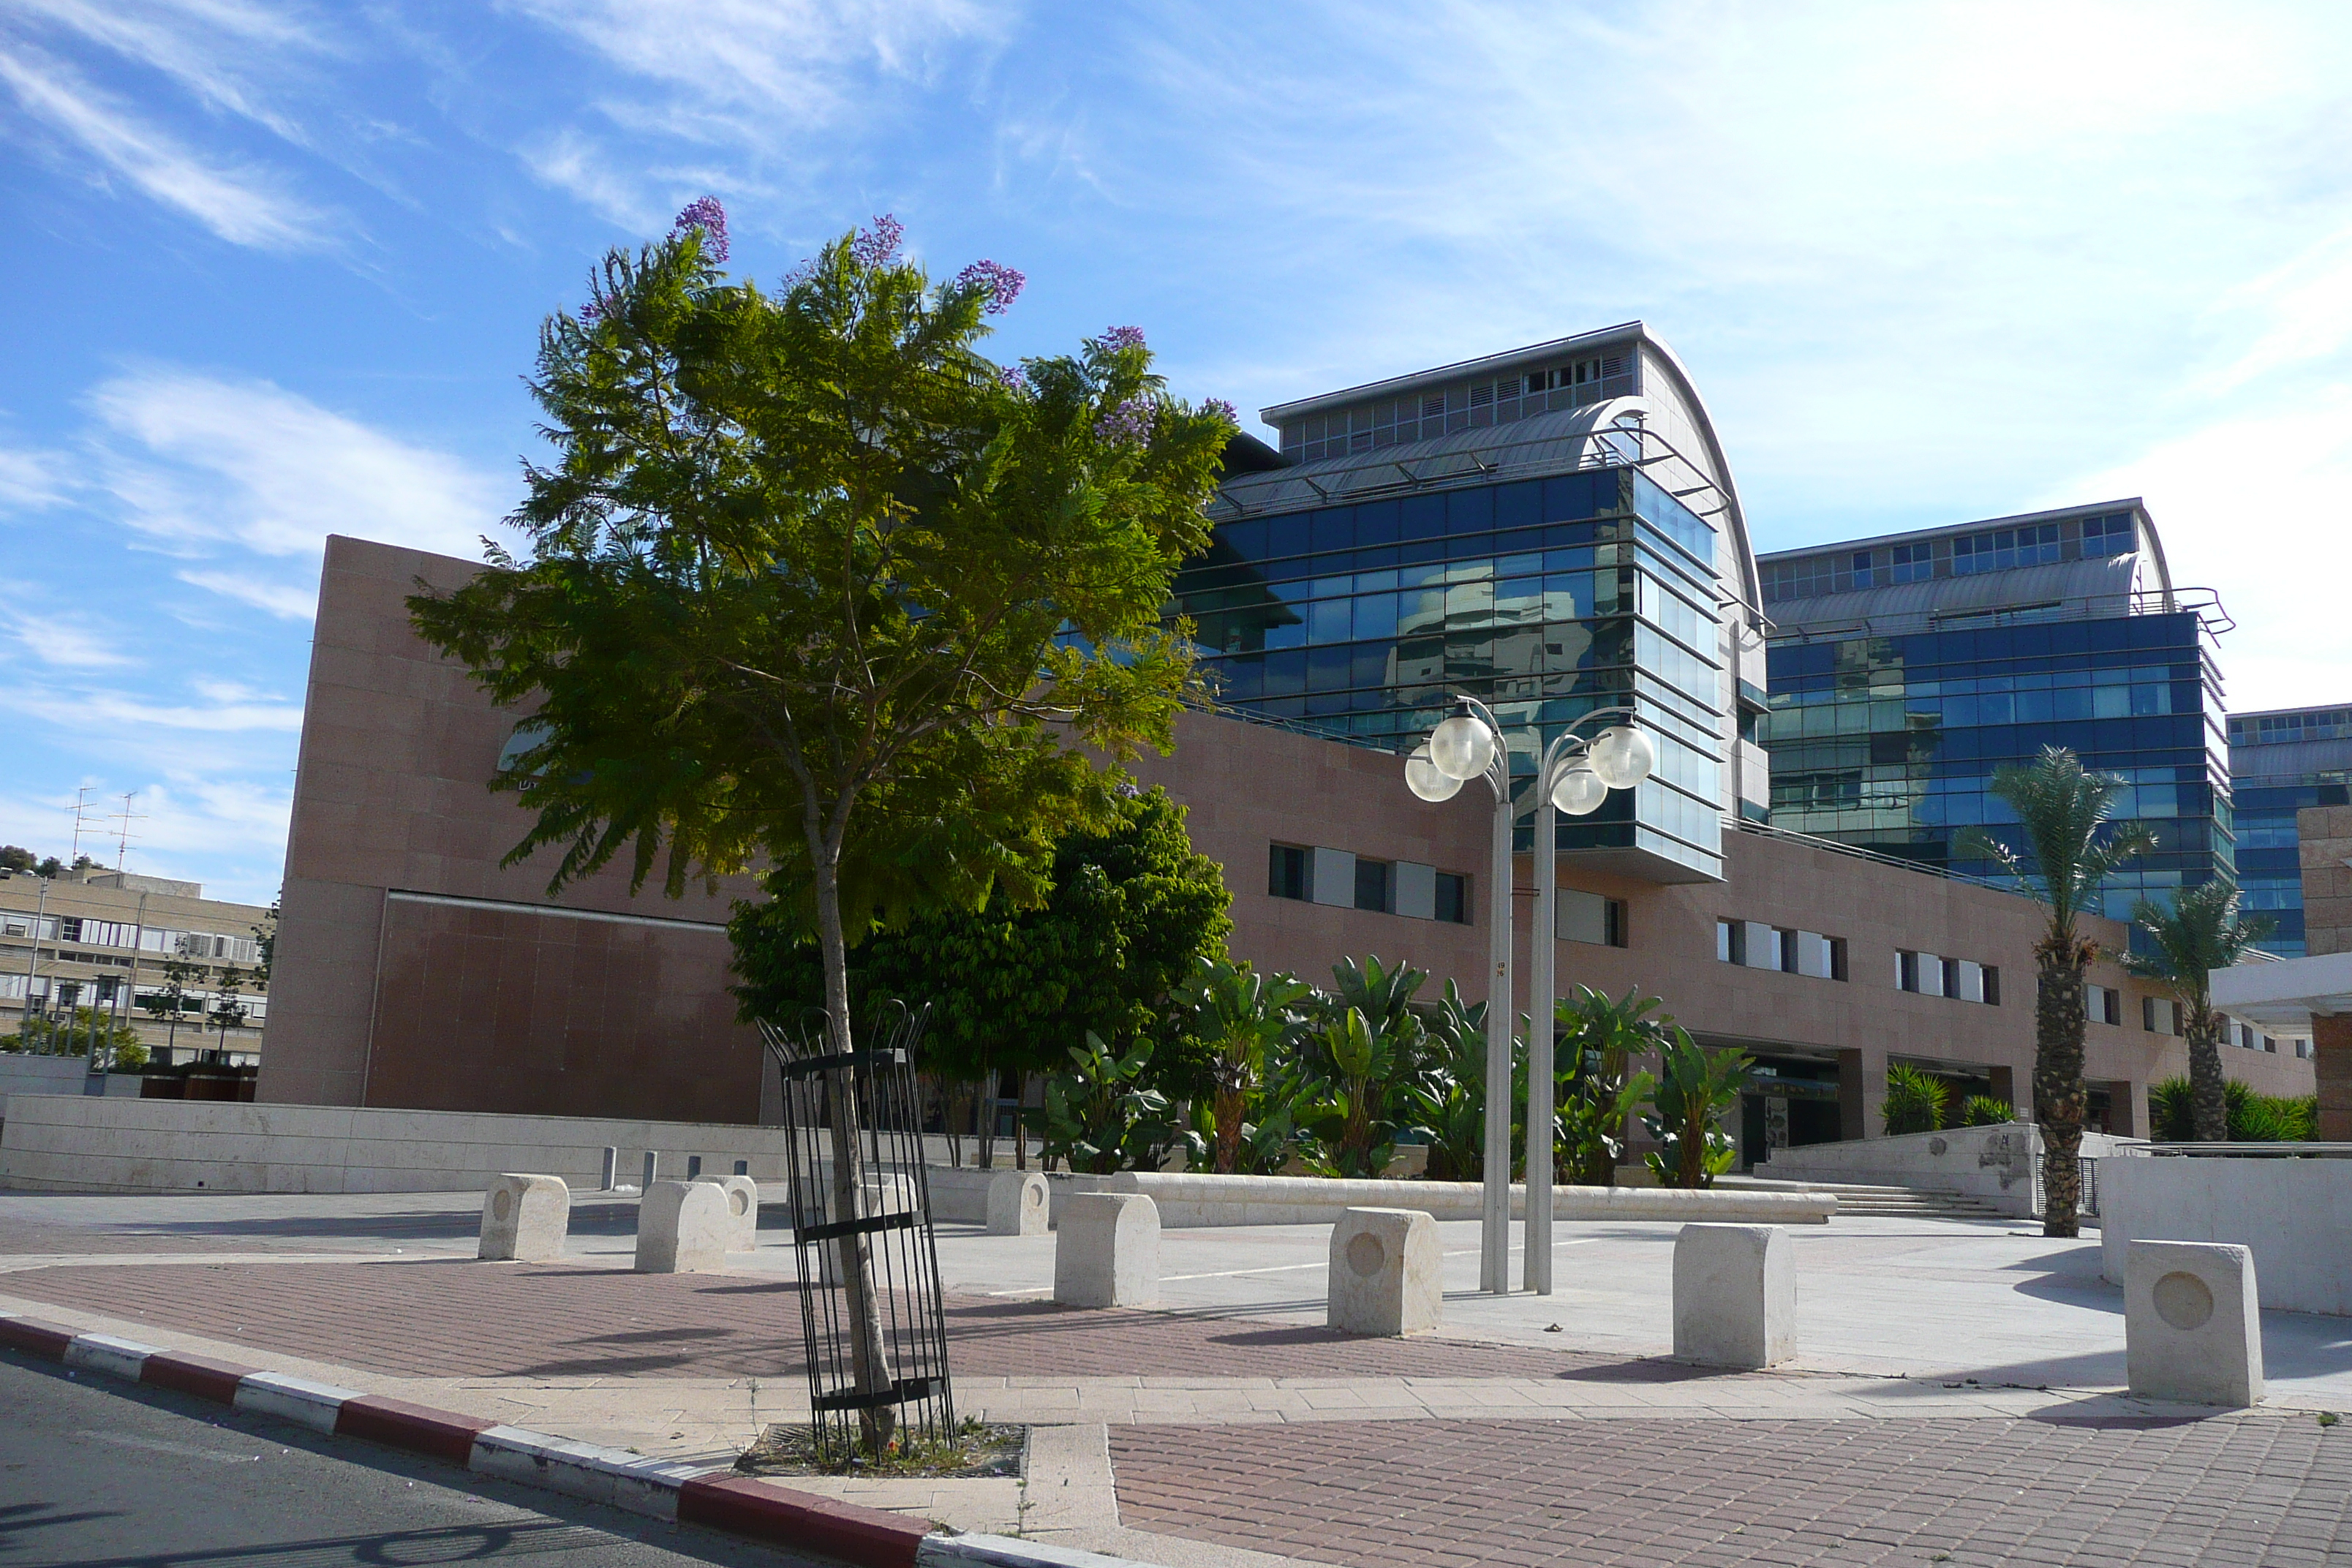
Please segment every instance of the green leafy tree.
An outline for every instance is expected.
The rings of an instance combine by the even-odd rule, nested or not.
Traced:
[[[2316,1096],[2273,1097],[2256,1094],[2243,1081],[2229,1080],[2223,1089],[2226,1111],[2225,1138],[2231,1142],[2305,1142],[2315,1137]],[[2158,1142],[2179,1142],[2197,1141],[2194,1089],[2189,1078],[2173,1077],[2152,1083],[2148,1089],[2152,1136]]]
[[[1714,1177],[1730,1169],[1737,1158],[1736,1144],[1718,1127],[1723,1115],[1738,1100],[1752,1059],[1733,1050],[1709,1052],[1676,1026],[1661,1050],[1662,1072],[1649,1096],[1654,1111],[1643,1117],[1644,1129],[1660,1146],[1646,1161],[1662,1182],[1691,1189],[1710,1185]]]
[[[2029,766],[2008,765],[1997,770],[1988,788],[2014,811],[2027,849],[2025,857],[1978,829],[1961,835],[1960,853],[1994,860],[2042,900],[2048,915],[2044,933],[2035,947],[2037,979],[2034,1113],[2043,1135],[2044,1234],[2055,1237],[2078,1237],[2081,1192],[2079,1152],[2087,1100],[2084,1080],[2084,972],[2098,952],[2095,942],[2081,934],[2080,919],[2097,908],[2100,887],[2123,863],[2152,850],[2155,838],[2142,825],[2115,823],[2112,810],[2124,781],[2086,772],[2074,752],[2053,745]]]
[[[161,987],[138,997],[137,1005],[154,1017],[167,1022],[167,1051],[175,1042],[177,1023],[188,1007],[188,991],[191,984],[201,979],[205,972],[204,966],[175,956],[165,961],[163,966],[163,983]]]
[[[2237,888],[2218,879],[2178,891],[2168,909],[2145,898],[2135,902],[2133,920],[2148,939],[2149,950],[2125,953],[2124,963],[2132,973],[2156,981],[2170,990],[2180,1005],[2192,1086],[2194,1139],[2221,1142],[2227,1136],[2228,1116],[2220,1047],[2227,1022],[2211,1005],[2210,973],[2239,963],[2273,928],[2268,919],[2241,920]]]
[[[1308,1163],[1320,1173],[1349,1178],[1380,1177],[1391,1161],[1411,1085],[1402,1069],[1419,1037],[1419,1024],[1409,1015],[1375,1020],[1352,1005],[1334,1011],[1312,1037],[1317,1059],[1306,1103],[1295,1112],[1303,1129],[1311,1135]]]
[[[257,944],[257,962],[253,973],[257,989],[266,989],[269,981],[282,900],[282,889],[274,898],[261,920],[251,927]]]
[[[242,1026],[250,1013],[249,1007],[240,999],[247,978],[247,973],[232,964],[224,968],[214,984],[214,999],[205,1017],[218,1032],[221,1050],[226,1051],[227,1031]]]
[[[1277,1060],[1306,1026],[1299,1008],[1313,996],[1313,988],[1285,973],[1268,976],[1222,956],[1200,956],[1195,975],[1179,1001],[1181,1028],[1204,1049],[1213,1083],[1213,1169],[1220,1173],[1235,1173],[1241,1167],[1250,1106],[1265,1087],[1269,1057]]]
[[[861,1006],[882,995],[930,1005],[923,1065],[949,1082],[1054,1069],[1071,1043],[1094,1031],[1119,1049],[1157,1032],[1202,962],[1223,952],[1230,900],[1219,864],[1192,848],[1183,809],[1159,788],[1117,792],[1107,828],[1067,830],[1056,840],[1041,902],[1022,910],[999,898],[982,909],[938,908],[870,934],[849,955],[852,1001]],[[732,922],[741,1000],[751,1016],[779,1018],[822,1004],[824,975],[820,952],[793,905],[772,902],[742,907]],[[1186,1078],[1188,1039],[1181,1036],[1156,1053],[1155,1070],[1164,1080]],[[1188,1085],[1162,1082],[1182,1099]]]
[[[1929,1071],[1901,1062],[1888,1067],[1886,1096],[1881,1110],[1885,1133],[1894,1135],[1937,1131],[1945,1125],[1950,1089],[1944,1079]]]
[[[134,1028],[113,1021],[100,1009],[84,1006],[72,1008],[60,1017],[29,1015],[22,1020],[14,1035],[0,1042],[0,1049],[39,1055],[84,1056],[96,1049],[102,1058],[127,1068],[144,1065],[145,1048]]]
[[[820,951],[830,1046],[854,1051],[848,953],[873,929],[937,908],[1036,901],[1059,833],[1108,824],[1118,764],[1148,745],[1166,750],[1192,674],[1189,626],[1160,626],[1175,569],[1207,539],[1202,509],[1234,425],[1229,407],[1189,408],[1168,396],[1139,331],[1118,328],[1065,355],[1001,374],[975,347],[1020,280],[984,262],[940,285],[900,254],[895,220],[831,243],[772,292],[725,275],[725,216],[706,199],[659,245],[606,255],[589,305],[544,322],[532,386],[556,460],[526,468],[527,496],[512,520],[532,538],[528,561],[491,548],[488,566],[454,592],[409,599],[415,628],[501,703],[533,714],[536,740],[494,779],[533,819],[509,864],[552,849],[556,889],[627,855],[634,887],[654,877],[674,896],[695,879],[761,870],[770,897],[797,912]],[[842,1269],[856,1388],[890,1389],[869,1247],[859,1240]],[[828,1095],[836,1212],[855,1212],[860,1143],[844,1066]],[[896,1420],[887,1405],[862,1415],[864,1442],[878,1454]]]
[[[0,869],[11,872],[29,872],[34,870],[39,861],[32,851],[16,845],[0,845]]]

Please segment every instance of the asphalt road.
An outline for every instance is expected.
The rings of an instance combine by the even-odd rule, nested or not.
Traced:
[[[817,1568],[818,1562],[497,1481],[357,1441],[334,1438],[171,1393],[135,1387],[0,1352],[0,1564],[135,1568],[285,1568],[542,1560],[593,1568],[663,1568],[674,1564],[742,1564],[771,1568]]]

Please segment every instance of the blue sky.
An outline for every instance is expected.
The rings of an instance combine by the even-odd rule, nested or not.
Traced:
[[[1031,279],[992,347],[1005,356],[1062,349],[1113,322],[1143,325],[1180,393],[1263,405],[1639,316],[1676,346],[1713,407],[1761,549],[2131,494],[2147,495],[2179,582],[2217,587],[2242,625],[2222,645],[2235,708],[2352,700],[2352,9],[2337,5],[1024,5],[971,0],[515,0],[480,6],[242,0],[9,0],[0,6],[0,335],[9,373],[0,384],[0,838],[63,853],[78,787],[109,810],[137,791],[132,866],[260,899],[278,883],[320,540],[331,531],[465,552],[513,503],[534,413],[520,388],[541,314],[574,300],[603,247],[650,238],[705,192],[730,209],[736,269],[772,280],[819,240],[887,210],[936,271],[989,256]]]

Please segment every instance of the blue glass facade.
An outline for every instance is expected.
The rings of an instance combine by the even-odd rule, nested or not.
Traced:
[[[1227,521],[1215,527],[1212,547],[1180,574],[1172,613],[1192,616],[1204,664],[1223,702],[1398,752],[1410,751],[1445,713],[1450,692],[1486,700],[1510,734],[1514,771],[1531,775],[1538,750],[1566,723],[1597,708],[1633,703],[1648,719],[1661,755],[1653,781],[1562,830],[1568,847],[1639,848],[1707,876],[1719,875],[1723,780],[1718,546],[1715,527],[1633,467],[1607,467],[1501,483],[1471,484]]]
[[[2352,709],[2329,708],[2231,717],[2229,726],[2242,910],[2272,920],[2274,928],[2261,946],[2284,957],[2306,954],[2296,813],[2305,806],[2352,805]]]
[[[2109,884],[2107,912],[2123,917],[2137,896],[2198,883],[2233,865],[2219,680],[2196,614],[2184,612],[1879,637],[1774,642],[1767,650],[1773,824],[1982,876],[1999,868],[1954,854],[1956,831],[1972,824],[2018,848],[2012,813],[1986,789],[1994,771],[2057,744],[2076,751],[2087,766],[2127,782],[2117,815],[2147,823],[2159,847]]]

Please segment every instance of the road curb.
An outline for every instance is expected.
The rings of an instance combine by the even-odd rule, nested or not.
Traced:
[[[1128,1560],[990,1535],[940,1533],[900,1515],[806,1493],[724,1469],[709,1471],[283,1374],[165,1350],[14,1314],[0,1313],[0,1344],[82,1371],[173,1391],[294,1422],[327,1435],[359,1438],[448,1462],[486,1476],[829,1557],[864,1568],[909,1568],[982,1563],[1002,1568],[1149,1568]]]

